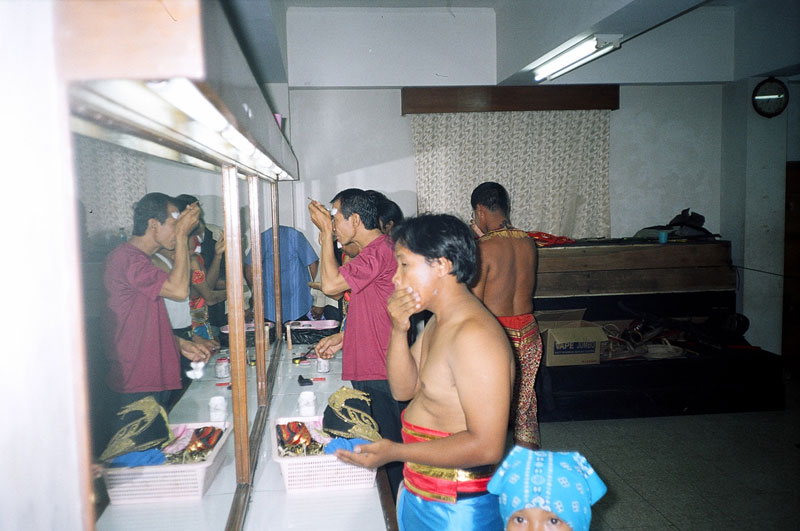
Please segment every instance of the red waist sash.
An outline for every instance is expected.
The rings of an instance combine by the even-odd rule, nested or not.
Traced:
[[[404,485],[409,491],[426,500],[453,503],[457,501],[459,493],[464,494],[481,494],[487,492],[487,485],[496,468],[494,465],[489,465],[463,469],[438,467],[407,462],[404,466]],[[452,434],[415,425],[406,421],[404,417],[405,410],[401,416],[402,426],[402,437],[405,444],[428,441],[448,437]]]
[[[500,323],[504,328],[509,337],[515,345],[524,344],[524,342],[529,340],[536,334],[538,334],[538,324],[532,314],[523,314],[515,316],[502,316],[497,318]]]

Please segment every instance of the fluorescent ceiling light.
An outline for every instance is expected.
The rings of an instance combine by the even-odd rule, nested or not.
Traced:
[[[229,125],[229,126],[222,130],[220,135],[232,145],[245,157],[252,157],[257,150],[255,146],[241,133],[235,128]]]
[[[228,126],[228,121],[219,111],[197,88],[192,82],[185,78],[174,78],[168,80],[147,82],[146,85],[154,92],[158,94],[167,101],[190,117],[216,132],[220,132]]]
[[[236,127],[235,122],[229,122],[225,116],[195,83],[184,77],[160,81],[106,80],[73,85],[70,90],[72,111],[74,115],[107,127],[115,128],[129,133],[134,130],[147,134],[149,139],[177,150],[184,149],[189,157],[218,165],[234,163],[246,174],[251,171],[270,180],[277,180],[279,175],[283,180],[294,180],[293,176],[278,164],[258,145],[250,140]],[[154,149],[149,149],[149,153],[154,154]]]
[[[620,40],[623,35],[594,35],[579,42],[573,46],[534,67],[532,71],[536,82],[553,79],[620,47]]]

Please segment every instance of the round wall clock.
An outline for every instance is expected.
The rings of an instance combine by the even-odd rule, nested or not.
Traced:
[[[777,116],[785,110],[788,104],[789,95],[787,86],[781,81],[771,76],[757,85],[754,89],[752,95],[752,103],[754,108],[757,113],[765,117],[770,118]]]

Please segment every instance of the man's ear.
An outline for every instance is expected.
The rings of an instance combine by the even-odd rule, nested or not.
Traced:
[[[152,218],[148,219],[148,230],[152,229],[153,230],[157,230],[160,223],[155,218]]]
[[[357,230],[358,227],[362,225],[362,221],[359,214],[354,212],[355,213],[352,213],[348,221],[352,224],[354,231]]]
[[[440,257],[436,259],[437,265],[437,275],[441,278],[445,277],[451,273],[453,268],[452,262],[448,258]]]

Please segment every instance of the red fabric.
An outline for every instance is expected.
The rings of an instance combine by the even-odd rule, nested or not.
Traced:
[[[453,498],[453,502],[457,497],[458,493],[481,493],[487,491],[487,486],[492,474],[488,474],[487,477],[470,480],[454,481],[428,476],[420,473],[405,464],[403,469],[404,479],[409,490],[418,496],[431,501],[441,501],[425,495],[425,493],[433,493]],[[401,414],[403,444],[407,444],[421,442],[448,437],[452,434],[415,425],[404,419],[405,409]],[[416,435],[423,434],[423,436]]]
[[[524,443],[538,449],[540,445],[540,435],[538,423],[538,408],[535,390],[535,381],[542,355],[542,343],[537,324],[532,314],[523,314],[516,316],[507,316],[497,317],[509,337],[514,352],[516,363],[516,373],[512,404],[512,414],[514,422],[514,439],[517,444]]]
[[[156,392],[181,388],[179,354],[164,303],[159,293],[169,274],[152,265],[149,256],[131,244],[124,243],[112,251],[107,258],[104,281],[108,296],[108,322],[110,370],[107,381],[111,389],[121,393]]]
[[[557,236],[542,232],[529,232],[526,234],[535,239],[537,246],[541,247],[545,247],[554,245],[558,245],[575,243],[576,241],[565,236]]]
[[[386,353],[391,332],[391,323],[387,309],[387,300],[394,290],[392,279],[396,270],[396,261],[394,257],[394,244],[387,236],[381,235],[364,248],[357,256],[339,269],[351,289],[351,299],[348,310],[343,342],[343,366],[342,379],[354,381],[373,380],[387,380]]]
[[[520,329],[529,323],[533,321],[534,317],[532,314],[521,314],[523,315],[511,316],[503,316],[497,317],[498,321],[505,327],[509,328]]]

